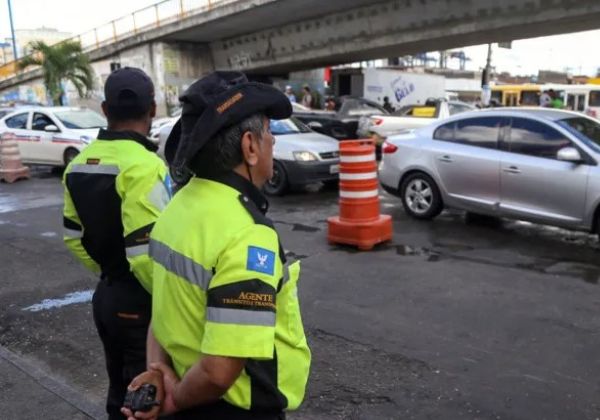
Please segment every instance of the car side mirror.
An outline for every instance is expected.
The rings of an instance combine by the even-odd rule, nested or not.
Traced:
[[[57,126],[53,124],[49,124],[44,127],[44,131],[49,132],[58,132],[60,131],[58,127]]]
[[[312,129],[316,129],[323,128],[323,126],[320,122],[314,121],[310,121],[307,125]]]
[[[582,157],[580,153],[576,148],[572,147],[566,147],[559,150],[557,154],[557,159],[561,161],[576,163],[582,163],[583,161]]]

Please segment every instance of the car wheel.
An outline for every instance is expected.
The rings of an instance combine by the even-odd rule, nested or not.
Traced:
[[[64,167],[68,166],[71,162],[79,153],[78,149],[73,148],[69,148],[65,150],[63,157]]]
[[[421,172],[417,172],[410,175],[403,181],[400,189],[402,201],[405,211],[411,216],[418,219],[432,219],[439,215],[443,209],[443,204],[439,190],[433,179],[429,176]]]
[[[266,194],[272,195],[283,195],[287,190],[289,186],[286,172],[283,165],[278,161],[273,161],[273,176],[263,187]]]

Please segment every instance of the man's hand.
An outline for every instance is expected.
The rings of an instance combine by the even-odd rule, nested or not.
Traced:
[[[163,376],[161,370],[149,370],[142,373],[132,380],[128,387],[128,390],[135,391],[145,384],[150,384],[156,386],[156,399],[161,405],[153,408],[147,412],[138,411],[133,414],[130,409],[123,407],[120,411],[130,420],[154,420],[158,418],[165,400],[165,391],[163,383]]]
[[[164,389],[164,398],[161,405],[161,410],[159,414],[168,415],[178,411],[175,402],[174,396],[178,385],[179,385],[180,381],[175,372],[167,365],[161,362],[151,363],[150,368],[155,372],[161,372]]]

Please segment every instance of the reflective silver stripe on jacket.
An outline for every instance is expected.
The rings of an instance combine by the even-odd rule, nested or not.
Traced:
[[[152,259],[157,263],[161,265],[168,271],[182,278],[206,291],[213,276],[212,271],[206,269],[201,265],[190,258],[183,255],[173,250],[161,242],[151,239],[149,249],[149,253]]]
[[[206,317],[207,321],[224,324],[250,325],[259,326],[275,326],[276,318],[276,313],[269,311],[259,311],[235,309],[208,307]]]
[[[118,175],[120,171],[119,167],[115,165],[101,165],[79,164],[73,164],[69,173],[78,173],[95,174]]]
[[[126,247],[126,256],[130,258],[133,258],[139,256],[148,254],[149,250],[149,245],[147,244],[142,244],[144,245],[139,245],[130,247]]]
[[[290,279],[289,267],[298,260],[290,260],[292,261],[287,261],[283,266],[283,273],[282,288]]]
[[[148,200],[160,211],[164,210],[170,199],[168,190],[164,183],[160,181],[157,181],[152,189],[148,195]]]
[[[76,239],[80,239],[83,238],[83,231],[79,230],[69,229],[67,228],[63,228],[63,236],[70,238]]]

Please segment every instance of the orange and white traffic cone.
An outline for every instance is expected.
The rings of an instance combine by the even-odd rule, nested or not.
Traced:
[[[392,220],[390,215],[380,215],[380,210],[375,143],[371,140],[352,140],[340,142],[340,215],[328,219],[328,242],[333,243],[354,245],[363,250],[371,250],[376,244],[392,240]]]
[[[0,137],[0,181],[4,181],[8,183],[12,183],[19,179],[26,179],[30,178],[29,168],[23,166],[18,145],[15,134],[11,133],[3,133]]]

